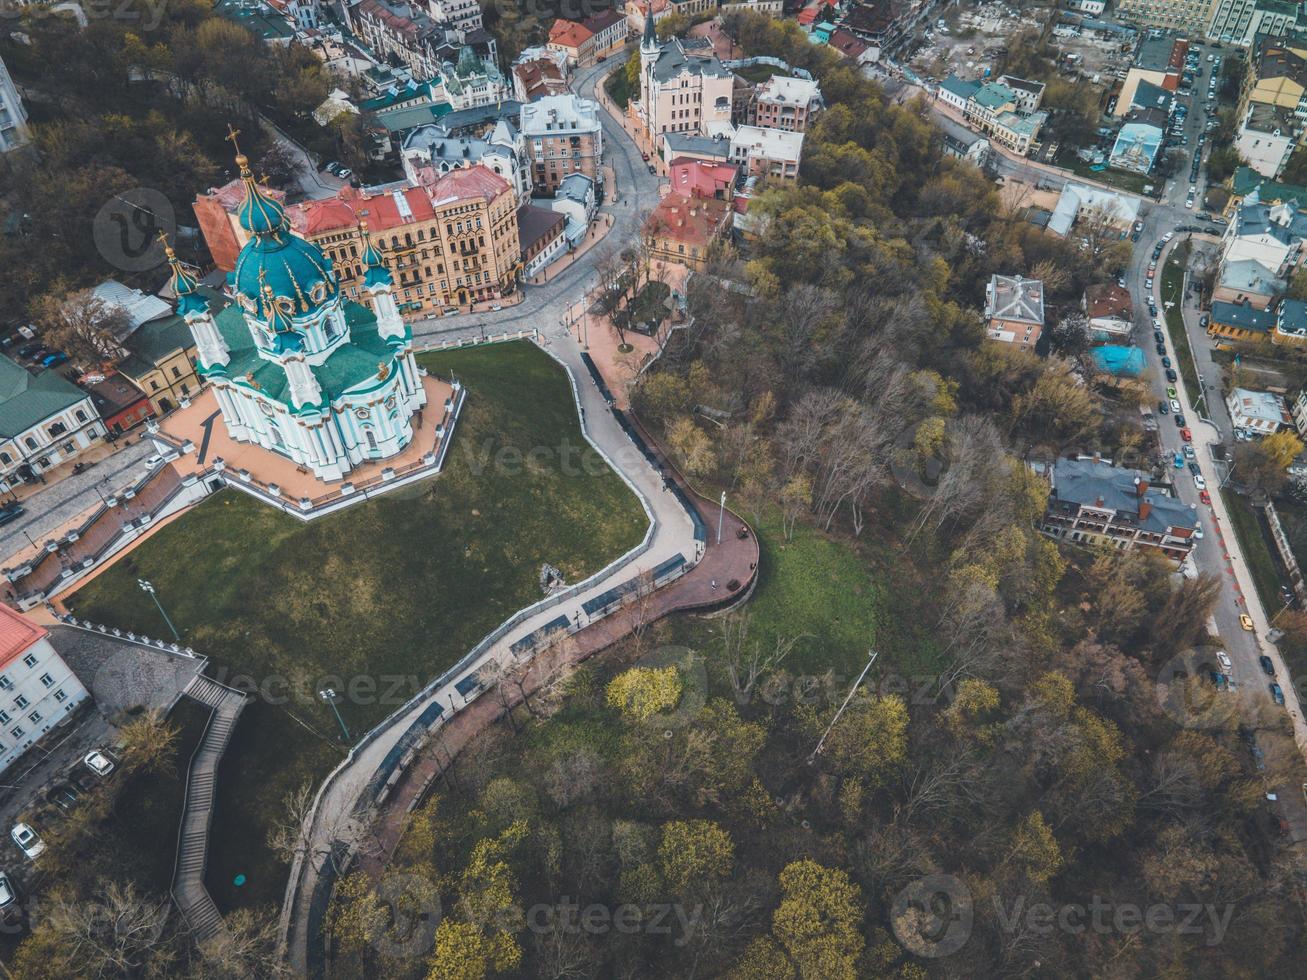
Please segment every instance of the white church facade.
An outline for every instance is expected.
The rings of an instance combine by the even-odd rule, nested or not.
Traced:
[[[236,301],[214,314],[210,300],[169,251],[178,312],[186,321],[197,343],[197,372],[212,385],[225,426],[234,441],[256,444],[288,459],[323,481],[342,481],[357,465],[402,453],[414,436],[414,415],[425,406],[427,396],[413,355],[411,329],[402,320],[392,293],[392,281],[380,254],[364,233],[364,291],[372,308],[343,298],[331,263],[317,246],[294,235],[280,205],[261,192],[243,155],[236,158],[247,193],[237,215],[249,237],[228,280]]]

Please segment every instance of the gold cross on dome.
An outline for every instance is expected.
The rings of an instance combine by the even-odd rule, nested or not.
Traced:
[[[234,128],[229,122],[228,129],[228,135],[224,138],[228,141],[232,142],[235,149],[238,154],[241,152],[237,140],[237,138],[241,131]]]

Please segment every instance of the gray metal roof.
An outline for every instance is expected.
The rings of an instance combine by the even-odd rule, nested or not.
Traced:
[[[1140,498],[1136,479],[1147,485],[1147,475],[1140,472],[1116,467],[1104,461],[1060,459],[1053,466],[1053,497],[1058,501],[1087,506],[1108,508],[1133,520],[1142,530],[1165,534],[1170,527],[1191,528],[1197,527],[1198,517],[1196,509],[1160,490],[1150,487],[1144,490],[1142,500],[1150,504],[1149,513],[1141,521],[1138,517]]]

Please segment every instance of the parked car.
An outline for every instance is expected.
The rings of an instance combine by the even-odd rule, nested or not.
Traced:
[[[1183,427],[1180,434],[1183,441],[1187,443],[1192,443],[1192,433],[1190,429],[1186,427]],[[1192,452],[1192,446],[1185,446],[1187,452]]]
[[[1159,401],[1158,406],[1158,410],[1159,414],[1164,415],[1168,415],[1170,410],[1167,402],[1163,401]]]
[[[1266,655],[1261,655],[1259,658],[1259,663],[1264,671],[1268,676],[1275,677],[1275,669],[1272,660]]]
[[[83,762],[95,774],[102,777],[106,776],[114,770],[116,764],[103,750],[97,749],[84,756]]]
[[[1275,704],[1282,706],[1286,703],[1282,689],[1279,684],[1273,682],[1268,685],[1270,693]]]
[[[340,167],[337,172],[337,176],[344,180],[347,180],[353,176],[353,172],[350,168],[344,167]]]
[[[1172,367],[1172,363],[1169,357],[1164,356],[1162,359],[1162,363],[1164,368],[1168,368]]]
[[[1205,328],[1207,327],[1210,321],[1210,317],[1209,314],[1201,314],[1199,321],[1200,327]]]
[[[1183,469],[1185,464],[1183,457],[1179,452],[1174,455],[1174,467],[1177,469]]]
[[[0,526],[3,526],[15,520],[25,512],[24,508],[16,502],[13,502],[0,507]]]
[[[1177,428],[1182,430],[1187,427],[1187,420],[1183,414],[1175,414],[1174,419]]]
[[[1193,478],[1195,488],[1201,491],[1206,489],[1206,482],[1204,477],[1199,474],[1195,474]]]
[[[1252,618],[1246,613],[1241,613],[1239,617],[1241,628],[1246,631],[1253,631],[1255,627]]]
[[[1170,402],[1170,407],[1174,412],[1179,413],[1182,411],[1182,407],[1178,400],[1173,398]]]
[[[1196,476],[1200,475],[1201,471],[1198,464],[1194,461],[1190,461],[1187,465],[1191,473]]]
[[[30,343],[24,346],[17,351],[18,356],[25,359],[31,357],[39,350],[43,349],[43,345],[38,342],[34,343]]]
[[[37,833],[28,825],[20,822],[11,829],[11,838],[29,859],[34,859],[44,852],[46,846]]]
[[[1167,381],[1170,382],[1174,382],[1178,381],[1178,376],[1174,369],[1165,369],[1164,373]]]
[[[45,368],[52,368],[69,360],[68,355],[62,352],[54,352],[43,359],[41,363]]]
[[[1219,690],[1227,690],[1229,686],[1229,680],[1228,676],[1216,670],[1209,671],[1209,677],[1214,686]]]
[[[1164,344],[1165,338],[1163,333],[1159,330],[1155,330],[1154,333],[1155,342],[1158,344]]]
[[[1206,490],[1202,490],[1199,494],[1200,501],[1206,505],[1211,505],[1211,500],[1210,493]]]
[[[1182,449],[1183,454],[1187,460],[1194,460],[1197,456],[1191,444],[1186,444]]]
[[[1232,663],[1227,653],[1223,651],[1218,651],[1216,654],[1216,658],[1222,669],[1229,673],[1232,669]]]

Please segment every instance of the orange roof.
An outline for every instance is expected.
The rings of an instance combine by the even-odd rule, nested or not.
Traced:
[[[559,18],[551,26],[548,39],[550,43],[570,48],[576,48],[594,36],[592,32],[582,24]]]
[[[705,246],[716,237],[727,218],[730,210],[725,202],[712,199],[692,198],[676,192],[671,192],[662,198],[647,220],[645,226],[646,232],[686,244]]]
[[[46,629],[7,606],[0,604],[0,668],[5,667],[34,644],[49,635]]]
[[[672,160],[668,167],[670,184],[673,190],[684,195],[702,198],[713,198],[718,191],[725,191],[733,186],[738,174],[738,167],[733,164],[678,157]]]

